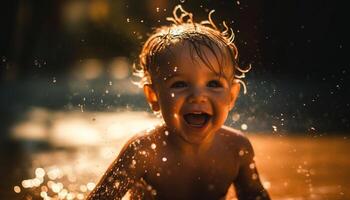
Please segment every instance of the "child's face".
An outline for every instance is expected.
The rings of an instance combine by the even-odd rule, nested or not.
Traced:
[[[197,55],[194,50],[190,52],[190,47],[188,43],[173,48],[171,56],[164,56],[163,60],[160,64],[158,72],[151,72],[153,85],[146,85],[144,89],[146,97],[154,110],[160,110],[167,126],[170,130],[180,135],[182,139],[193,144],[199,144],[209,139],[224,123],[230,110],[233,106],[239,91],[239,84],[233,81],[233,76],[232,61],[229,60],[229,56],[225,56],[223,63],[223,75],[221,76],[209,69]],[[219,72],[220,68],[218,61],[210,50],[204,47],[200,47],[202,52],[216,71]],[[218,54],[220,59],[221,54]]]

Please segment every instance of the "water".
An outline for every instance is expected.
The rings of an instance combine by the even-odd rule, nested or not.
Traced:
[[[64,199],[84,199],[93,188],[108,166],[117,155],[124,142],[136,132],[157,123],[158,119],[146,113],[129,111],[114,113],[97,112],[93,113],[85,112],[48,112],[50,117],[49,122],[50,126],[41,129],[39,121],[21,122],[27,123],[27,133],[21,131],[22,135],[18,135],[14,145],[3,147],[0,155],[5,164],[1,166],[1,177],[6,178],[1,182],[0,199],[49,199],[48,196]],[[343,200],[350,198],[350,173],[348,173],[350,162],[348,158],[350,141],[346,136],[286,136],[288,135],[256,133],[248,135],[252,142],[256,156],[255,160],[264,186],[269,192],[273,199],[308,200],[321,199]],[[232,187],[227,197],[236,198]],[[36,135],[34,130],[42,130],[42,134]],[[32,130],[28,129],[30,124],[37,128]],[[139,124],[136,130],[134,124]],[[165,156],[162,161],[168,161]],[[87,134],[83,130],[90,130]]]

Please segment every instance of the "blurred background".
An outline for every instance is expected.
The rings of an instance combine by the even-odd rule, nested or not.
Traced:
[[[133,84],[132,65],[138,62],[138,55],[143,43],[155,27],[167,24],[166,17],[171,16],[174,5],[181,4],[188,11],[193,12],[195,21],[206,20],[209,12],[214,9],[213,19],[221,29],[223,19],[235,32],[235,42],[239,50],[241,66],[253,65],[245,80],[249,89],[246,95],[241,94],[235,109],[231,112],[226,124],[246,132],[254,146],[264,185],[274,199],[350,199],[350,162],[347,158],[349,151],[350,107],[349,82],[350,72],[348,56],[350,41],[347,28],[349,15],[344,2],[295,0],[259,2],[250,0],[235,1],[217,0],[190,1],[186,0],[169,1],[165,0],[67,0],[59,1],[37,0],[6,0],[1,5],[0,58],[0,158],[3,163],[0,167],[0,199],[84,199],[112,160],[116,157],[123,143],[135,133],[159,123],[148,107],[141,90]]]

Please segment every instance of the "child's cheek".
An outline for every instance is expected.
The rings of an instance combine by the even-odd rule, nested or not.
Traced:
[[[212,95],[214,100],[223,105],[225,104],[229,104],[230,102],[230,94],[228,90],[223,90],[225,91],[213,93]]]
[[[169,111],[174,112],[178,106],[177,104],[178,104],[180,97],[180,95],[178,95],[174,92],[170,91],[164,91],[164,92],[161,96],[161,103],[164,109],[168,110]]]

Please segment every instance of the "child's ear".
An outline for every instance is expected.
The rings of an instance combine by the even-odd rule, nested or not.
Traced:
[[[155,111],[159,111],[160,109],[160,108],[157,95],[154,89],[151,84],[145,84],[143,88],[144,89],[144,93],[148,102],[150,105],[152,110]]]
[[[240,91],[240,86],[239,82],[235,81],[233,81],[233,83],[231,87],[230,93],[231,93],[230,109],[230,110],[234,108],[233,107],[235,106],[235,103]]]

